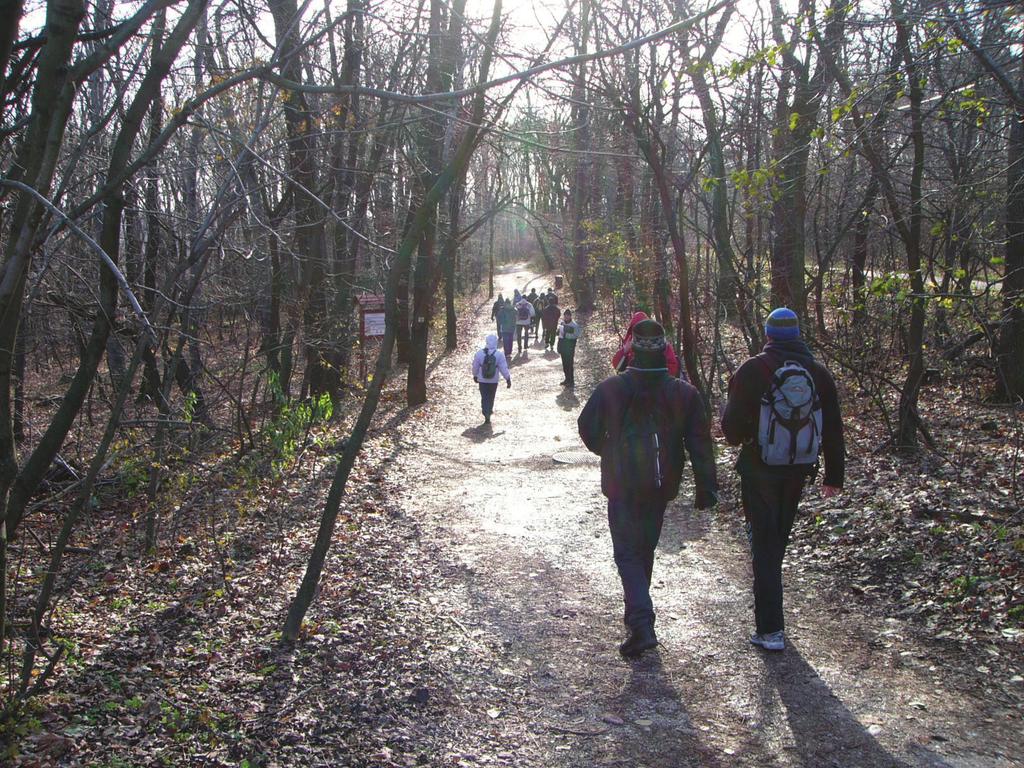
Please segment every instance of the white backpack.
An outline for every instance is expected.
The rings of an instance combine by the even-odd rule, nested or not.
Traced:
[[[805,367],[794,361],[787,361],[774,371],[767,392],[762,396],[758,430],[758,442],[763,462],[771,466],[812,465],[817,463],[820,451],[822,424],[821,404],[811,375]]]

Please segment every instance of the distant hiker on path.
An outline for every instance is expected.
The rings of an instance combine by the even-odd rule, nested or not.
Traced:
[[[561,310],[558,306],[555,298],[549,298],[546,305],[541,312],[541,318],[543,325],[545,351],[550,350],[554,350],[558,327],[559,322],[561,318]]]
[[[636,324],[634,363],[624,374],[611,376],[598,385],[578,418],[579,433],[588,450],[601,456],[601,491],[608,499],[608,517],[615,562],[622,582],[628,638],[618,648],[623,656],[634,657],[656,646],[655,613],[650,593],[654,556],[668,502],[677,496],[688,451],[695,478],[695,508],[706,509],[717,503],[717,485],[713,449],[705,408],[699,392],[690,383],[670,377],[666,369],[664,328],[649,318]]]
[[[528,349],[530,332],[532,325],[534,313],[534,309],[528,298],[521,296],[515,304],[516,316],[516,333],[517,353],[521,353],[525,344]]]
[[[638,311],[632,317],[622,342],[612,359],[612,367],[619,372],[625,371],[631,364],[633,355],[632,344],[633,331],[636,324],[644,320],[649,319],[646,313]],[[680,363],[675,351],[670,342],[666,341],[665,357],[669,374],[674,377],[680,377]]]
[[[547,298],[542,294],[538,294],[533,288],[530,298],[534,310],[534,314],[532,322],[532,331],[535,343],[539,343],[541,338],[540,330],[540,326],[542,318],[542,312],[547,303]]]
[[[506,358],[511,355],[513,339],[516,327],[516,315],[511,303],[510,299],[506,298],[503,306],[499,311],[497,315],[498,332],[503,344],[504,353]]]
[[[755,620],[755,633],[749,641],[767,650],[780,651],[785,648],[784,633],[782,563],[799,502],[806,483],[816,474],[820,452],[824,458],[823,495],[828,498],[840,492],[844,481],[844,444],[843,427],[835,383],[829,372],[817,362],[801,338],[797,315],[786,307],[770,312],[764,329],[768,340],[762,352],[744,362],[731,377],[727,402],[720,423],[728,443],[742,446],[736,466],[741,478],[742,504],[751,539]]]
[[[485,347],[476,351],[472,363],[473,379],[479,386],[481,397],[481,407],[485,423],[489,425],[500,376],[505,378],[507,387],[511,388],[511,378],[505,354],[497,348],[498,338],[494,335],[487,335],[485,342]]]
[[[579,325],[573,321],[572,311],[565,309],[563,318],[558,327],[557,333],[558,337],[557,350],[561,358],[565,379],[561,382],[561,386],[574,387],[574,359],[576,346],[580,333]]]
[[[492,304],[491,320],[496,322],[496,332],[500,337],[500,327],[497,322],[499,312],[504,305],[504,300],[502,295],[499,291],[496,301]]]

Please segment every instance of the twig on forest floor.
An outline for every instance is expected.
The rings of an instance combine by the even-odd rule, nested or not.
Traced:
[[[474,636],[462,622],[450,615],[445,618],[447,618],[460,629],[467,639],[480,645],[481,647],[486,648],[486,645],[480,640],[479,636]]]
[[[276,710],[263,712],[254,717],[241,720],[247,724],[257,724],[262,725],[264,721],[270,718],[279,718],[295,705],[301,699],[313,690],[317,686],[310,686],[305,689],[297,693]]]
[[[550,732],[565,734],[585,736],[593,737],[602,735],[610,731],[610,727],[606,727],[596,730],[587,730],[567,728],[550,725],[546,727]]]

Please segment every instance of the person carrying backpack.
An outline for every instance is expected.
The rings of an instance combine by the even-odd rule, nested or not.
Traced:
[[[634,363],[625,373],[608,377],[597,386],[578,417],[579,434],[588,449],[601,457],[601,492],[607,497],[608,517],[614,558],[623,587],[625,623],[629,634],[618,650],[625,657],[635,657],[656,646],[655,613],[650,593],[655,550],[658,543],[667,504],[678,495],[684,465],[688,453],[695,478],[694,507],[705,510],[717,503],[717,484],[713,448],[706,411],[701,395],[690,383],[668,376],[664,351],[666,343],[663,326],[652,320],[644,320],[636,325]]]
[[[580,335],[579,325],[573,321],[572,311],[565,309],[563,319],[559,324],[557,332],[558,337],[557,346],[557,351],[561,358],[565,379],[561,382],[561,386],[574,387],[574,359],[576,346]]]
[[[521,296],[519,300],[515,305],[516,315],[516,333],[517,353],[521,353],[524,345],[528,347],[530,334],[530,330],[534,313],[534,309],[528,298]]]
[[[511,388],[511,378],[505,354],[497,348],[498,341],[497,336],[491,334],[486,337],[484,348],[477,350],[472,361],[472,369],[474,381],[479,385],[481,397],[481,406],[485,424],[489,424],[493,410],[493,406],[500,376],[506,379],[507,388]]]
[[[829,372],[817,362],[800,336],[799,320],[793,311],[784,307],[772,310],[765,323],[767,342],[761,353],[745,361],[732,376],[720,426],[729,444],[742,445],[736,465],[741,481],[742,502],[751,544],[755,622],[755,632],[749,641],[765,650],[784,651],[782,562],[803,489],[817,472],[819,455],[824,458],[823,494],[826,499],[840,492],[843,485],[845,452],[842,420],[835,383]]]
[[[538,294],[535,290],[531,290],[531,301],[534,311],[532,322],[532,333],[535,345],[541,341],[540,327],[542,316],[542,312],[548,302],[543,294]]]
[[[497,312],[498,335],[500,336],[506,358],[511,355],[513,338],[515,333],[516,325],[516,314],[510,299],[506,298],[502,308]]]

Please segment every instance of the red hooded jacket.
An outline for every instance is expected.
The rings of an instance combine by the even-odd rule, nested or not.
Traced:
[[[613,356],[612,361],[613,368],[618,371],[624,371],[631,364],[633,355],[632,346],[632,340],[633,330],[636,324],[643,320],[649,319],[647,314],[641,311],[634,314],[628,326],[627,331],[620,347]],[[680,368],[680,362],[671,343],[667,341],[665,352],[666,362],[669,375],[675,378],[679,378]]]

